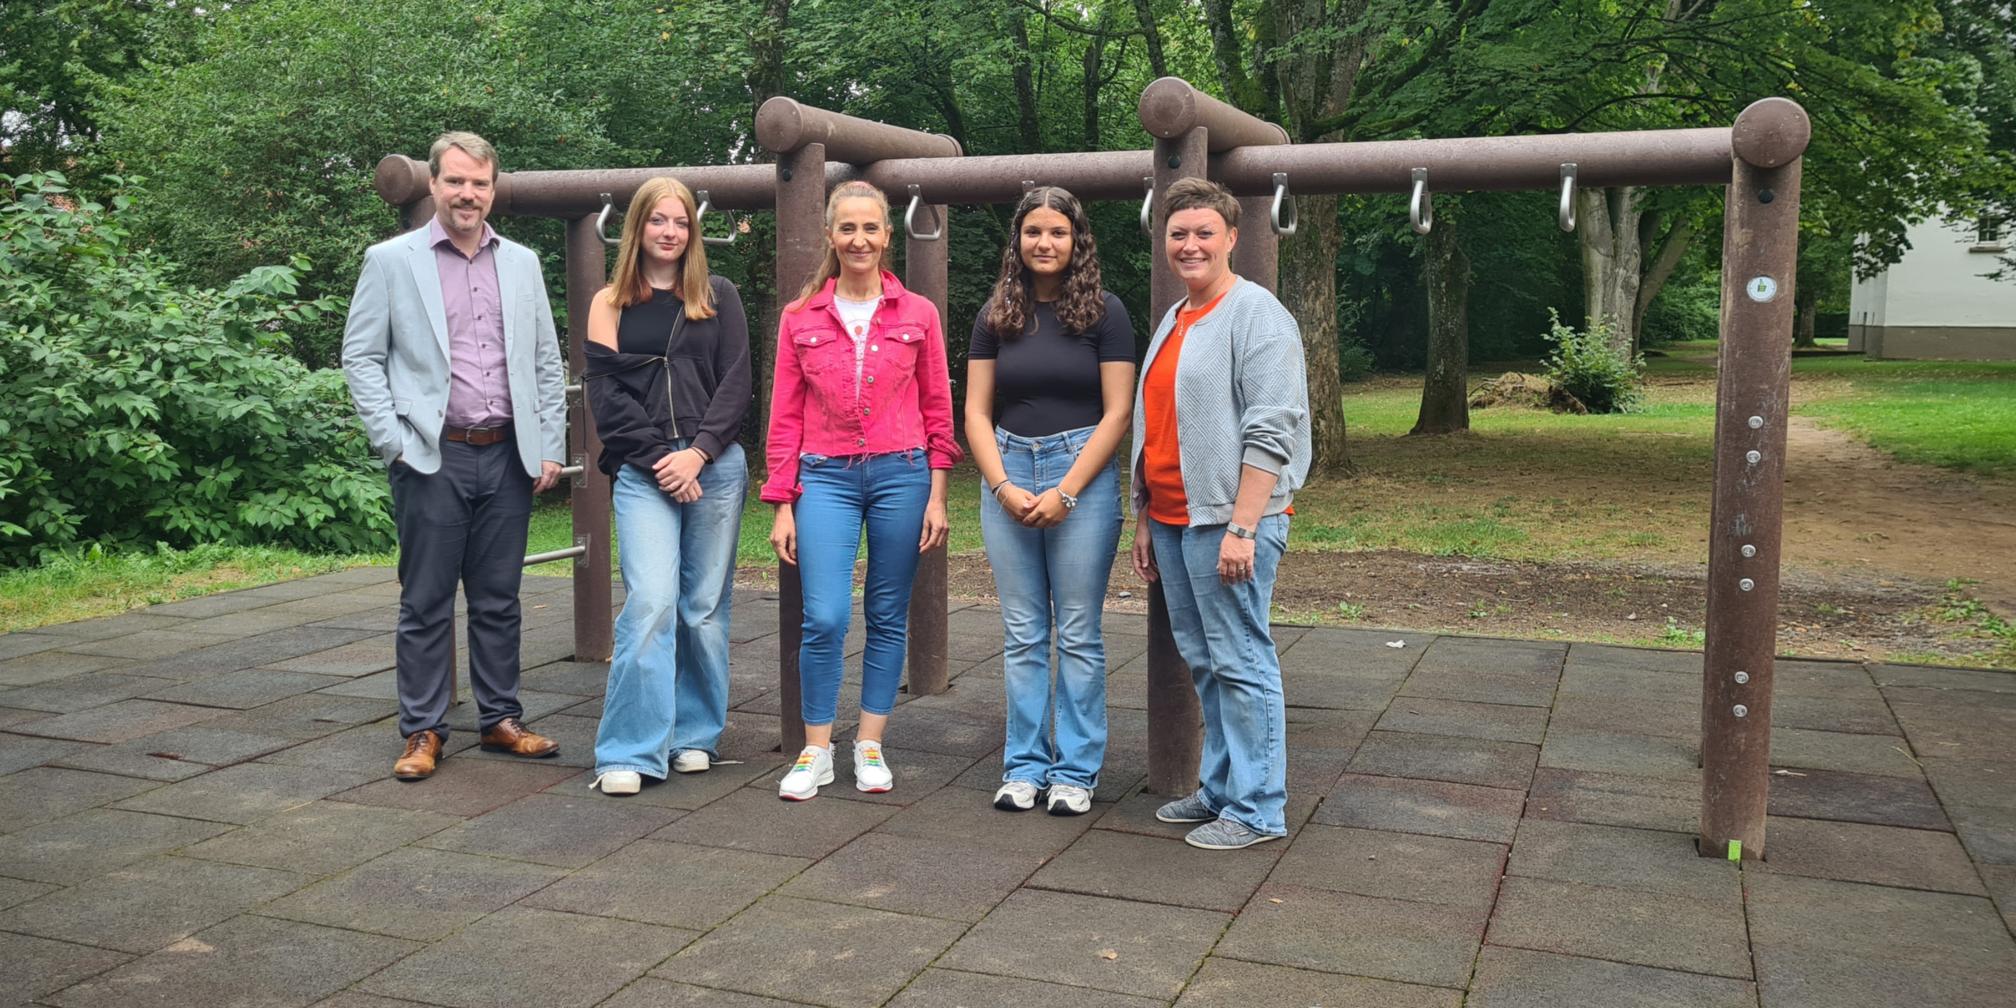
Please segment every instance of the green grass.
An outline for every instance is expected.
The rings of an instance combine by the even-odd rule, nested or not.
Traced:
[[[35,567],[0,571],[0,633],[122,612],[132,608],[329,572],[363,564],[392,562],[390,555],[314,555],[291,550],[256,547],[205,546],[185,551],[165,550],[149,553],[110,554],[95,550],[78,555],[55,558]]]
[[[1850,357],[1795,360],[1794,372],[1814,394],[1810,402],[1795,402],[1795,412],[1834,428],[1845,430],[1901,460],[1994,477],[2016,477],[2016,362],[1869,362]]]
[[[1432,555],[1558,561],[1697,562],[1705,552],[1706,516],[1712,465],[1714,343],[1671,344],[1649,362],[1646,409],[1634,414],[1582,417],[1506,408],[1472,411],[1470,432],[1444,437],[1407,437],[1419,407],[1419,378],[1389,375],[1347,386],[1345,405],[1355,478],[1319,478],[1297,496],[1297,550],[1395,550]],[[1795,358],[1793,412],[1848,431],[1901,458],[1999,479],[2016,477],[2016,363],[1874,362],[1853,357]],[[75,557],[0,574],[0,631],[21,629],[360,565],[393,563],[392,553],[318,557],[286,550],[210,547],[187,551]],[[953,554],[982,553],[977,475],[967,466],[954,471],[949,498]],[[755,568],[775,565],[768,541],[772,509],[755,500],[752,489],[738,544],[738,563]],[[535,510],[527,551],[538,552],[572,545],[571,514],[563,502]],[[1473,382],[1508,369],[1534,370],[1530,363],[1476,365]],[[571,575],[572,562],[558,561],[527,570],[538,575]]]

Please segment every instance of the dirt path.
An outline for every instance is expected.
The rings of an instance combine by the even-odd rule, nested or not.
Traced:
[[[1900,462],[1846,434],[1795,416],[1788,426],[1784,553],[1787,567],[1794,572],[1821,571],[1879,577],[1887,574],[1934,581],[1960,576],[1978,581],[1973,593],[1997,612],[2016,613],[2016,487],[1994,484],[1933,467]]]
[[[2005,618],[2016,616],[2016,488],[1926,466],[1902,463],[1846,434],[1795,416],[1789,427],[1779,648],[1782,653],[1821,657],[2009,663],[2010,654],[1988,657],[1995,643],[1967,633],[1966,626],[1928,618],[1954,577],[1973,579],[1972,594]],[[1705,547],[1695,564],[1549,563],[1434,557],[1394,551],[1294,552],[1285,558],[1276,594],[1280,619],[1450,633],[1611,641],[1698,648],[1705,617]],[[991,601],[994,586],[983,555],[964,555],[951,560],[951,591],[957,597]],[[1145,588],[1121,556],[1112,579],[1113,604],[1123,609],[1144,606]],[[1708,488],[1703,485],[1698,500],[1704,522]]]

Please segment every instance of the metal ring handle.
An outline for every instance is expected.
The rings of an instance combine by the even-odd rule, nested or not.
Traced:
[[[729,229],[726,237],[710,237],[705,234],[703,225],[707,215],[712,208],[709,191],[704,189],[694,191],[698,202],[692,231],[700,235],[703,244],[713,246],[728,246],[734,244],[738,235],[732,216],[729,216]]]
[[[1295,204],[1288,195],[1287,173],[1273,173],[1274,194],[1270,214],[1270,220],[1273,232],[1279,236],[1290,236],[1296,233],[1298,222],[1298,212]],[[1284,205],[1286,212],[1284,224]]]
[[[1424,168],[1414,168],[1412,172],[1413,187],[1410,202],[1410,223],[1416,234],[1427,234],[1431,230],[1433,221],[1432,202],[1427,190],[1428,170]]]
[[[927,233],[917,231],[915,224],[916,214],[922,205],[921,186],[912,184],[907,186],[910,199],[904,217],[904,224],[906,233],[910,239],[921,241],[937,241],[944,236],[944,226],[941,218],[937,230]]]
[[[596,234],[605,245],[614,246],[620,245],[621,237],[613,238],[606,233],[606,224],[613,211],[612,195],[608,193],[601,193],[602,207],[596,218],[595,226]]]
[[[1153,236],[1152,222],[1153,212],[1154,184],[1152,175],[1143,177],[1145,193],[1140,212],[1140,226],[1143,234],[1152,240]]]
[[[1563,163],[1560,167],[1560,192],[1558,210],[1558,222],[1562,231],[1570,232],[1574,231],[1576,220],[1575,205],[1578,165],[1574,163]]]

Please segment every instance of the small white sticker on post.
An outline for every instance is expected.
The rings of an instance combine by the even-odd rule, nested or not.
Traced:
[[[1777,281],[1773,278],[1768,276],[1757,276],[1748,281],[1745,286],[1745,290],[1750,299],[1756,302],[1765,303],[1772,301],[1776,296],[1778,289]]]

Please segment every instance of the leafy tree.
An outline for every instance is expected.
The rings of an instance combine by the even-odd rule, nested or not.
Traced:
[[[0,202],[0,399],[9,405],[0,423],[0,562],[20,563],[86,543],[126,545],[274,544],[333,551],[377,550],[390,544],[386,485],[354,418],[339,371],[310,372],[286,353],[288,328],[312,323],[334,305],[296,299],[303,262],[257,267],[220,289],[190,288],[171,281],[167,262],[134,248],[120,218],[134,203],[122,193],[108,207],[70,193],[60,173],[17,176]]]
[[[0,170],[10,174],[41,168],[60,168],[86,151],[99,134],[99,112],[105,87],[140,69],[143,59],[165,64],[178,58],[202,19],[192,8],[122,0],[46,0],[42,2],[0,4]]]

